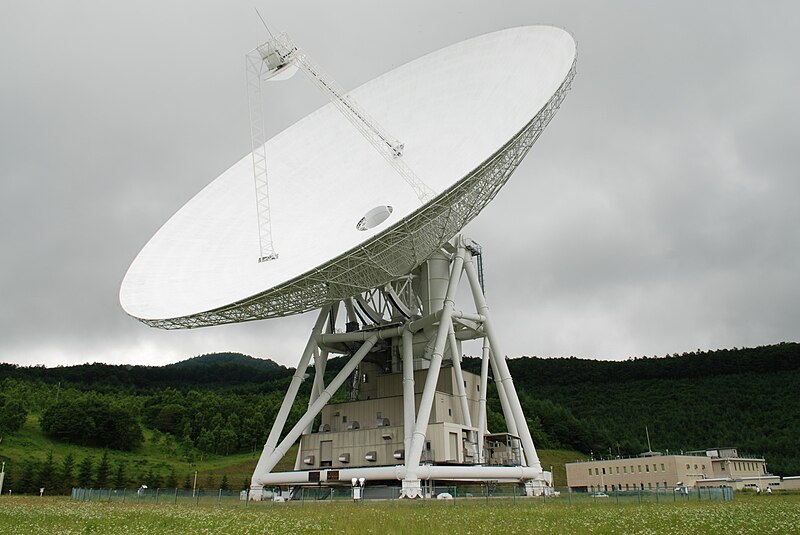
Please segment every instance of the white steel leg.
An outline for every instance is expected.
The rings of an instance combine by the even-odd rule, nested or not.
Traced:
[[[468,252],[467,260],[464,264],[465,269],[479,313],[485,317],[484,329],[490,342],[491,350],[495,357],[494,361],[500,376],[500,381],[505,388],[511,410],[517,425],[517,429],[523,448],[527,465],[541,472],[541,466],[522,408],[503,354],[499,351],[497,341],[489,316],[489,309],[480,287],[476,269]]]
[[[489,344],[488,340],[485,336],[483,341],[481,367],[478,424],[477,423],[478,431],[478,450],[480,462],[484,463],[489,460],[485,458],[484,445],[484,436],[487,430],[487,412],[486,408],[487,400],[488,375],[489,361]]]
[[[415,422],[415,391],[413,357],[413,333],[408,328],[402,333],[403,379],[404,429],[404,442],[405,458],[407,463]]]
[[[451,321],[449,328],[448,338],[451,358],[457,383],[456,393],[459,398],[462,411],[464,424],[468,427],[472,427],[472,422],[465,387],[461,363],[461,356],[458,351],[459,344],[456,342],[453,326]],[[470,441],[474,438],[470,436]]]
[[[378,338],[373,334],[359,349],[314,402],[281,442],[274,450],[261,467],[261,471],[257,470],[255,474],[253,483],[257,485],[262,484],[261,475],[269,473],[283,456],[291,445],[299,438],[303,430],[318,414],[346,379],[350,377],[357,366],[374,345]],[[259,460],[259,465],[263,464]]]
[[[270,433],[265,444],[254,474],[269,472],[272,467],[265,469],[265,463],[272,454],[282,431],[300,386],[304,379],[306,370],[316,345],[316,336],[320,334],[328,316],[329,306],[325,306],[320,311],[302,356],[280,408]]]

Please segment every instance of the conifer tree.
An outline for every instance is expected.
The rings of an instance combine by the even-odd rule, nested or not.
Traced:
[[[56,479],[54,474],[55,470],[55,466],[52,451],[49,451],[44,463],[40,468],[36,484],[40,488],[45,488],[45,492],[52,494],[56,494],[55,483]]]
[[[31,461],[27,461],[24,466],[21,475],[17,484],[19,493],[24,493],[29,494],[34,492],[35,465]]]
[[[172,489],[177,488],[178,484],[177,476],[174,467],[171,467],[168,475],[165,482],[165,488],[169,488]]]
[[[91,457],[87,455],[78,467],[78,471],[77,482],[79,487],[84,488],[90,488],[92,485],[93,461]]]
[[[111,471],[109,458],[108,457],[108,451],[104,449],[103,455],[99,464],[97,468],[96,477],[95,483],[97,487],[102,488],[107,486],[109,482],[110,471]]]
[[[59,475],[60,481],[58,485],[60,492],[65,493],[69,492],[75,484],[74,476],[75,462],[72,452],[68,452],[62,462],[61,470]]]
[[[126,467],[124,460],[119,460],[115,471],[113,483],[115,488],[123,488],[127,486]]]

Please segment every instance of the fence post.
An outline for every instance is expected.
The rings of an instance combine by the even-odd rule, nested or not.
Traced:
[[[220,487],[218,494],[218,507],[221,503],[221,498],[222,490]]]
[[[155,499],[155,503],[158,504],[159,496],[160,487],[156,489]]]
[[[122,500],[124,504],[125,503],[126,495],[127,488],[124,488],[123,491],[123,496]]]
[[[178,504],[177,503],[177,500],[178,490],[179,489],[175,488],[174,497],[174,505]]]

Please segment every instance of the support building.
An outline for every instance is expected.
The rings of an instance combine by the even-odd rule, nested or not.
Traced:
[[[566,467],[569,491],[593,492],[657,490],[676,488],[729,486],[737,489],[779,487],[780,478],[767,472],[765,459],[760,457],[740,456],[736,448],[714,448],[677,454],[665,454],[649,451],[632,458],[617,457],[605,459],[568,463]]]

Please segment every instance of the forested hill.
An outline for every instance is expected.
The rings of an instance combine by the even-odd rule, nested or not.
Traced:
[[[268,359],[258,359],[238,353],[215,353],[195,357],[176,363],[163,366],[114,365],[98,363],[48,368],[41,366],[24,367],[0,363],[0,380],[7,378],[22,380],[31,380],[49,383],[63,382],[78,385],[85,385],[99,388],[104,387],[131,387],[139,389],[164,388],[169,387],[183,389],[270,383],[290,376],[293,370],[280,365]]]
[[[756,348],[709,351],[662,357],[643,357],[620,361],[599,361],[586,359],[525,357],[509,359],[509,365],[536,443],[545,448],[570,448],[597,455],[636,454],[646,450],[645,425],[649,430],[654,450],[674,452],[720,446],[736,446],[742,453],[766,456],[770,470],[781,475],[800,475],[800,343],[784,343]],[[133,413],[147,427],[157,430],[199,450],[212,453],[247,451],[262,441],[294,371],[269,361],[232,353],[205,355],[163,367],[96,364],[50,368],[0,364],[0,412],[22,402],[17,412],[43,413],[58,400],[113,405]],[[502,431],[504,424],[493,384],[489,386],[488,420],[491,431]],[[305,381],[288,421],[291,426],[306,406],[310,381]],[[330,360],[326,373],[328,381],[343,365],[344,357]],[[477,373],[481,365],[476,357],[464,360],[464,368]],[[339,392],[336,397],[343,400],[347,393]]]
[[[540,420],[543,431],[559,429],[565,416],[554,409],[565,408],[587,432],[573,439],[573,447],[585,451],[588,445],[597,454],[635,454],[647,450],[645,426],[648,427],[654,450],[674,452],[720,446],[736,446],[744,454],[764,455],[771,470],[782,475],[800,475],[800,343],[782,343],[770,346],[691,353],[657,358],[637,358],[624,361],[600,361],[571,358],[544,358],[526,357],[509,360],[509,367],[520,395],[531,407],[531,418]],[[477,371],[478,362],[475,358],[464,366]]]
[[[549,358],[523,357],[510,360],[508,364],[515,378],[522,377],[532,384],[564,385],[594,383],[598,384],[621,383],[634,380],[663,379],[697,379],[717,376],[758,373],[777,373],[800,369],[800,343],[782,343],[758,348],[724,349],[714,351],[668,355],[664,357],[643,357],[620,361],[606,361],[570,358]]]

